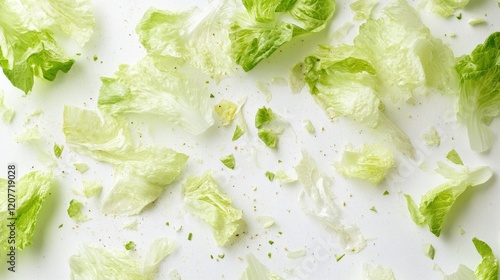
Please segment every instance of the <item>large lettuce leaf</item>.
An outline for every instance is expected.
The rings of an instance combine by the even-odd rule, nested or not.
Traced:
[[[115,116],[131,113],[148,114],[158,115],[173,123],[178,125],[193,134],[197,135],[202,133],[214,124],[212,115],[213,109],[210,104],[208,90],[200,84],[179,73],[157,68],[158,61],[151,57],[146,56],[135,65],[121,65],[113,78],[103,77],[98,102],[98,108],[102,111]]]
[[[68,147],[75,152],[90,156],[99,161],[105,162],[113,166],[115,171],[113,188],[105,199],[102,205],[102,211],[106,213],[132,215],[139,213],[144,207],[157,199],[163,191],[166,185],[170,184],[179,174],[187,161],[188,156],[168,148],[135,144],[125,120],[105,115],[101,119],[97,112],[66,106],[64,111],[63,122],[63,129]]]
[[[151,280],[156,279],[158,272],[160,262],[174,251],[175,247],[175,241],[165,238],[161,238],[154,241],[151,245],[143,263],[131,255],[129,251],[123,249],[119,250],[106,249],[87,245],[82,246],[81,252],[70,257],[70,268],[71,270],[70,279],[75,280],[100,279],[146,280]]]
[[[477,152],[483,152],[489,150],[493,144],[494,137],[492,131],[486,126],[491,123],[492,119],[500,114],[500,32],[495,32],[488,37],[484,43],[477,46],[470,55],[463,56],[457,61],[456,69],[460,76],[460,90],[457,114],[458,120],[466,125],[468,133],[470,145],[473,150]]]
[[[14,193],[7,191],[8,180],[4,179],[0,179],[0,184],[3,188],[0,188],[0,225],[2,229],[0,236],[1,248],[7,251],[11,246],[15,246],[17,250],[22,250],[26,247],[31,245],[33,236],[37,223],[38,215],[45,200],[52,190],[53,184],[53,177],[52,173],[38,171],[34,171],[23,176],[15,183]],[[10,230],[8,226],[12,221],[7,219],[15,216],[15,244],[9,243]],[[16,199],[15,204],[15,209],[12,216],[8,206],[8,193],[15,195]]]
[[[202,176],[198,177],[192,177],[188,179],[183,188],[183,192],[184,200],[190,212],[194,215],[208,223],[212,228],[213,234],[216,241],[217,245],[222,246],[230,245],[246,225],[242,215],[242,211],[233,207],[229,196],[221,192],[217,184],[209,171]]]

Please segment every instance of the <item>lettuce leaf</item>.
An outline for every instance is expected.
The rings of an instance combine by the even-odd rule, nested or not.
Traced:
[[[102,115],[102,121],[97,112],[66,106],[64,110],[63,121],[63,131],[66,137],[67,146],[74,152],[90,156],[95,159],[112,165],[114,169],[114,179],[113,188],[104,200],[101,209],[104,213],[128,215],[138,214],[144,207],[157,199],[163,191],[166,185],[170,184],[179,174],[187,161],[188,156],[168,148],[154,146],[136,145],[133,140],[126,121],[120,118],[114,118],[108,115]]]
[[[202,176],[189,178],[185,184],[182,191],[188,210],[195,216],[205,221],[212,227],[213,234],[216,241],[217,245],[222,246],[230,245],[246,225],[242,215],[242,211],[237,209],[232,206],[230,197],[221,192],[217,184],[209,171]]]
[[[268,268],[258,261],[258,259],[252,254],[248,254],[245,259],[246,259],[248,265],[239,279],[242,280],[257,280],[255,279],[264,280],[282,280],[285,279],[272,272]]]
[[[10,235],[10,231],[8,225],[13,221],[7,219],[11,217],[16,217],[15,224],[16,235],[15,240],[15,246],[17,250],[21,250],[31,245],[37,222],[38,215],[45,200],[50,193],[54,185],[52,173],[38,171],[34,171],[22,176],[15,184],[16,209],[12,216],[8,210],[8,193],[7,188],[8,184],[8,180],[4,179],[0,179],[0,183],[3,187],[0,190],[0,225],[2,229],[0,236],[1,248],[7,252],[11,245],[8,241]]]
[[[10,108],[4,104],[4,95],[3,91],[0,91],[0,117],[4,123],[8,125],[9,124],[11,123],[14,117],[15,113],[13,109],[11,108]]]
[[[209,103],[209,96],[206,89],[202,85],[190,80],[180,73],[162,70],[156,67],[159,62],[151,57],[145,57],[135,65],[121,65],[113,78],[103,77],[98,102],[98,109],[114,116],[132,113],[158,115],[190,132],[195,135],[201,134],[215,123],[212,116],[213,111]]]
[[[477,152],[483,152],[489,150],[492,146],[494,138],[493,133],[488,127],[494,117],[500,115],[500,32],[495,32],[489,36],[483,44],[479,44],[472,52],[472,54],[461,57],[456,64],[456,69],[460,77],[460,91],[458,103],[457,117],[459,121],[466,125],[468,133],[470,145],[473,150]]]
[[[299,181],[302,183],[303,187],[299,197],[303,211],[317,219],[329,229],[336,233],[344,250],[354,253],[358,253],[366,247],[366,242],[359,229],[354,225],[346,227],[343,223],[341,208],[335,203],[335,197],[332,191],[332,179],[321,171],[317,166],[313,158],[304,151],[302,151],[302,158],[295,168]]]
[[[285,128],[288,127],[288,123],[281,117],[273,112],[271,108],[263,107],[258,109],[255,118],[255,126],[258,130],[258,136],[263,142],[267,146],[271,148],[276,148],[279,140],[279,136],[283,133]]]
[[[426,8],[433,12],[438,14],[443,17],[448,17],[453,15],[456,9],[463,9],[469,2],[469,0],[426,0],[421,3],[426,6]]]
[[[110,279],[139,280],[152,280],[156,278],[160,262],[174,251],[175,247],[175,241],[165,238],[161,238],[154,241],[151,245],[143,263],[139,260],[132,257],[129,251],[123,249],[119,250],[106,249],[87,245],[82,246],[81,252],[70,257],[69,261],[71,270],[70,279],[74,280],[95,279]]]
[[[409,212],[413,221],[420,226],[427,224],[431,232],[439,238],[441,232],[443,223],[446,216],[458,197],[470,187],[472,187],[483,184],[492,177],[492,172],[490,168],[485,166],[474,168],[468,168],[462,165],[457,165],[449,166],[442,162],[438,162],[438,167],[435,171],[444,177],[449,180],[448,181],[429,191],[422,197],[419,207],[413,200],[412,197],[405,193]]]
[[[493,253],[492,249],[483,241],[473,237],[473,243],[478,253],[481,255],[482,259],[481,263],[477,266],[474,273],[478,280],[497,280],[499,276],[499,264],[498,260]]]
[[[69,206],[67,210],[68,216],[78,223],[78,222],[82,222],[90,220],[90,218],[86,215],[82,213],[83,205],[81,202],[75,199],[72,199]]]
[[[362,179],[369,182],[374,185],[376,185],[385,178],[390,168],[394,166],[394,158],[391,151],[385,146],[378,144],[364,144],[360,150],[356,151],[353,147],[349,147],[343,154],[341,162],[336,163],[335,166],[339,172],[345,177]]]

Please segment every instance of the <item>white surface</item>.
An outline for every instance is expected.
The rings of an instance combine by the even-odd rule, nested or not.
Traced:
[[[54,173],[58,185],[42,209],[32,246],[18,253],[17,273],[11,274],[2,261],[0,279],[69,279],[68,257],[78,252],[82,243],[111,248],[122,248],[130,239],[136,243],[136,255],[144,256],[151,241],[159,237],[177,238],[179,248],[161,264],[159,279],[168,279],[167,273],[175,268],[184,279],[237,279],[246,265],[242,258],[250,252],[273,271],[288,279],[360,279],[363,263],[375,263],[392,268],[397,279],[441,279],[443,275],[434,268],[439,267],[446,273],[454,272],[460,263],[474,269],[480,261],[471,241],[473,236],[485,240],[500,257],[500,185],[496,176],[486,184],[466,192],[456,203],[446,220],[441,237],[437,238],[425,227],[417,227],[410,218],[403,193],[411,194],[418,202],[420,196],[444,180],[432,170],[451,148],[455,148],[468,166],[489,165],[497,175],[500,170],[500,142],[498,138],[489,154],[476,154],[470,150],[465,128],[454,121],[454,98],[435,95],[417,98],[416,105],[403,105],[399,109],[387,103],[388,116],[408,134],[417,150],[416,161],[397,155],[397,166],[386,181],[377,187],[341,177],[333,168],[331,163],[340,159],[344,147],[348,142],[356,145],[375,140],[364,127],[344,118],[330,122],[305,88],[300,94],[291,94],[287,86],[275,85],[270,87],[273,97],[269,104],[257,89],[256,82],[269,82],[276,77],[286,78],[289,68],[315,49],[317,43],[327,43],[329,35],[352,17],[347,1],[338,1],[337,10],[329,29],[319,33],[297,38],[283,47],[249,73],[241,71],[217,85],[210,79],[210,90],[214,94],[213,105],[223,98],[235,101],[248,97],[244,112],[250,131],[236,142],[230,141],[235,126],[222,127],[214,114],[217,124],[201,136],[193,137],[175,127],[145,118],[136,118],[134,130],[142,132],[144,141],[167,146],[191,156],[182,174],[153,205],[135,217],[118,217],[104,216],[99,212],[100,198],[85,199],[72,194],[71,188],[82,189],[82,179],[102,180],[104,187],[103,196],[110,190],[113,172],[111,167],[65,149]],[[145,54],[134,31],[136,24],[149,6],[177,10],[197,4],[204,7],[205,1],[170,1],[95,0],[96,29],[89,43],[82,50],[68,41],[69,53],[82,53],[68,74],[59,74],[54,83],[36,80],[33,92],[25,96],[0,74],[0,87],[5,93],[6,104],[16,110],[16,118],[10,126],[0,125],[0,167],[5,169],[8,163],[16,163],[20,175],[46,167],[38,161],[32,145],[15,143],[12,136],[36,124],[44,136],[45,148],[50,154],[54,143],[65,144],[61,127],[64,104],[95,110],[101,76],[112,76],[118,65],[124,63],[133,64]],[[269,182],[264,175],[265,171],[289,170],[299,161],[302,147],[312,154],[322,170],[334,178],[334,192],[343,207],[346,220],[357,224],[369,241],[366,249],[356,255],[347,255],[338,263],[335,258],[343,253],[335,236],[301,211],[297,199],[301,187],[298,183],[280,186],[277,182]],[[249,229],[235,244],[226,248],[217,248],[209,226],[190,215],[184,208],[180,194],[181,185],[188,176],[201,174],[211,168],[222,190],[230,195],[236,207],[243,210]],[[495,0],[472,1],[463,13],[462,21],[452,17],[445,20],[425,10],[419,11],[434,35],[449,44],[457,56],[468,53],[490,34],[500,28],[500,10]],[[265,105],[270,107],[290,122],[292,127],[285,132],[276,151],[267,148],[258,140],[253,122],[256,109]],[[85,213],[93,219],[78,225],[68,217],[66,210],[73,197],[85,203]],[[420,135],[433,124],[441,134],[442,144],[437,148],[426,147]],[[219,158],[233,152],[236,159],[236,170],[229,170],[219,162]],[[255,219],[261,215],[273,216],[276,221],[275,226],[263,230]],[[302,249],[308,251],[305,257],[294,259],[287,258],[287,250]],[[304,118],[310,118],[316,129],[315,135],[308,134],[301,125]],[[436,248],[436,257],[432,261],[424,255],[423,248],[429,242]],[[484,17],[488,23],[473,27],[466,24],[470,17]],[[73,168],[74,162],[86,162],[91,168],[82,175]],[[42,109],[44,113],[25,126],[25,118],[37,109]],[[123,225],[138,219],[138,231],[123,230]],[[500,124],[497,118],[491,126],[499,136]],[[216,260],[218,254],[225,254],[224,259]],[[186,240],[190,231],[193,235],[192,241]],[[352,28],[350,35],[355,36],[357,28]],[[446,36],[451,32],[458,34],[453,38]],[[174,226],[182,226],[181,231],[174,231]],[[385,189],[391,195],[382,196]],[[374,205],[378,213],[369,210]]]

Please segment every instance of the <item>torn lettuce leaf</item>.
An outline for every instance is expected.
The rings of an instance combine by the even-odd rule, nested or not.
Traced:
[[[0,90],[0,117],[5,124],[7,125],[11,123],[14,117],[15,113],[13,109],[8,107],[4,104],[4,95],[3,91]]]
[[[82,213],[83,209],[83,204],[79,201],[75,199],[72,199],[69,206],[67,210],[68,216],[78,223],[78,222],[82,222],[90,220],[90,218],[86,215]]]
[[[64,145],[59,145],[56,143],[54,143],[53,149],[55,157],[58,158],[60,158],[62,153],[64,149]]]
[[[369,182],[374,185],[376,185],[382,181],[388,173],[390,168],[394,167],[394,158],[391,151],[385,146],[378,144],[364,144],[361,149],[357,150],[354,147],[350,146],[343,152],[342,161],[335,163],[336,170],[344,176],[350,178],[358,178]]]
[[[438,14],[443,17],[449,17],[453,15],[454,15],[455,10],[459,9],[463,9],[469,2],[469,0],[426,0],[421,3],[421,4],[431,11]]]
[[[488,167],[484,166],[475,168],[469,168],[465,166],[456,164],[450,166],[442,162],[438,162],[438,166],[436,172],[446,178],[448,181],[429,191],[421,198],[420,205],[417,205],[409,195],[405,194],[406,199],[409,212],[412,219],[417,225],[422,226],[427,224],[431,232],[439,238],[444,220],[447,214],[459,196],[470,187],[472,187],[483,184],[492,177],[492,170]]]
[[[374,8],[379,4],[379,0],[358,0],[353,2],[349,5],[351,9],[355,12],[354,20],[365,20],[371,17],[371,14]]]
[[[222,125],[227,125],[231,123],[232,123],[236,113],[238,112],[238,105],[233,102],[229,101],[229,100],[224,99],[214,106],[214,110],[222,121]]]
[[[82,180],[83,184],[83,192],[84,196],[88,198],[98,195],[102,192],[102,188],[103,188],[102,184],[96,181],[94,181],[84,180],[86,179]]]
[[[95,111],[79,109],[75,107],[65,106],[63,120],[63,131],[66,137],[67,146],[74,152],[89,156],[95,159],[112,165],[114,169],[114,181],[112,189],[102,203],[102,212],[108,214],[134,215],[139,213],[144,207],[157,199],[165,188],[169,184],[179,175],[187,160],[188,156],[165,147],[154,146],[136,145],[125,120],[121,118],[115,118],[104,114],[100,117]]]
[[[356,48],[346,45],[340,45],[336,47],[324,45],[320,45],[319,49],[311,55],[305,58],[303,69],[305,76],[305,80],[315,101],[319,104],[331,119],[343,116],[365,125],[373,130],[403,153],[410,156],[414,156],[415,150],[407,135],[388,119],[382,112],[382,105],[377,92],[377,74],[371,63],[361,58],[356,57]]]
[[[477,280],[477,279],[473,271],[469,268],[464,265],[460,264],[456,272],[453,273],[449,275],[445,275],[443,276],[443,280]]]
[[[209,171],[202,176],[189,178],[183,187],[182,191],[187,208],[192,214],[208,223],[212,228],[214,237],[218,246],[225,246],[230,245],[246,225],[242,215],[242,211],[233,207],[229,196],[221,192],[217,184]]]
[[[231,154],[221,158],[220,160],[224,165],[230,169],[234,169],[235,167],[235,159],[233,154]]]
[[[276,148],[279,140],[279,136],[283,133],[288,124],[282,117],[274,113],[271,108],[262,107],[258,109],[255,118],[255,126],[258,130],[258,136],[262,141],[265,145],[271,148]]]
[[[70,257],[69,263],[71,271],[70,278],[73,280],[96,279],[113,279],[136,280],[151,280],[155,279],[158,273],[159,265],[162,260],[173,252],[175,248],[175,241],[165,238],[161,238],[154,241],[151,245],[143,263],[139,260],[133,257],[130,252],[124,249],[116,250],[106,249],[87,245],[83,245],[80,252]]]
[[[213,111],[209,103],[209,96],[204,86],[188,78],[182,74],[156,68],[158,61],[151,57],[145,57],[135,65],[120,65],[113,78],[101,77],[102,83],[98,100],[98,109],[114,116],[132,113],[157,115],[163,117],[170,122],[176,124],[192,134],[199,135],[208,129],[214,122],[212,115]]]
[[[0,183],[3,187],[0,190],[0,225],[2,229],[0,236],[1,248],[8,252],[11,245],[8,241],[10,234],[9,224],[13,221],[7,219],[11,217],[16,217],[15,226],[15,245],[17,250],[21,250],[31,245],[34,233],[37,223],[38,215],[47,197],[50,193],[54,184],[52,173],[38,171],[34,171],[23,176],[16,182],[15,187],[16,207],[12,216],[8,210],[8,199],[12,193],[8,191],[8,187],[9,181],[5,179],[0,179]]]
[[[497,280],[499,276],[499,264],[498,260],[495,256],[490,246],[483,241],[473,237],[473,243],[478,253],[481,255],[482,259],[481,263],[477,266],[474,272],[478,280]]]
[[[89,168],[87,164],[83,163],[75,163],[73,164],[75,168],[75,169],[79,171],[81,173],[82,173],[86,172]]]
[[[327,0],[280,1],[272,0],[259,1],[251,0],[242,0],[243,4],[246,10],[238,13],[230,28],[229,36],[231,40],[231,53],[237,64],[241,66],[247,72],[254,68],[259,62],[268,57],[281,46],[290,41],[293,37],[304,34],[314,32],[318,32],[324,29],[328,20],[332,17],[335,10],[335,0]],[[292,22],[287,22],[280,19],[288,17],[293,18]]]
[[[271,271],[265,266],[252,254],[248,254],[245,259],[246,259],[248,265],[241,276],[240,276],[239,280],[257,280],[255,279],[264,280],[283,280],[285,279]]]
[[[306,151],[302,151],[302,158],[295,168],[299,181],[304,185],[299,197],[302,208],[305,213],[312,216],[317,219],[330,230],[336,233],[339,238],[340,243],[344,250],[348,252],[357,253],[365,248],[367,243],[360,231],[355,225],[345,226],[343,222],[341,209],[335,202],[335,197],[331,189],[333,180],[321,171],[317,166],[314,160]]]
[[[427,131],[422,134],[423,139],[424,137],[424,142],[429,146],[439,146],[441,142],[441,138],[440,138],[439,134],[434,126],[431,126]]]
[[[460,58],[455,67],[460,77],[460,89],[457,113],[457,119],[466,125],[468,133],[470,145],[473,150],[477,152],[483,152],[488,150],[492,147],[494,139],[493,131],[488,127],[494,117],[500,115],[500,32],[495,32],[488,37],[483,44],[479,44],[471,53]]]
[[[215,0],[209,2],[207,7],[202,9],[196,8],[179,12],[166,11],[153,8],[148,9],[137,26],[136,31],[142,44],[150,56],[175,57],[187,62],[211,76],[217,81],[234,72],[236,64],[230,54],[231,44],[229,37],[229,27],[235,15],[236,2],[231,0]]]
[[[464,165],[462,160],[460,156],[458,154],[455,149],[453,149],[449,151],[446,156],[447,159],[455,164],[460,165]]]
[[[363,268],[362,279],[365,280],[395,280],[394,274],[391,268],[385,268],[377,264],[369,264],[365,263],[364,265],[363,263]]]

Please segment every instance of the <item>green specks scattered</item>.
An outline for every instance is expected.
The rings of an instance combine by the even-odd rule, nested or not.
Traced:
[[[63,226],[63,224],[61,224],[57,227],[60,228],[64,227]]]
[[[265,175],[269,180],[270,181],[272,182],[274,180],[275,176],[275,174],[269,171],[266,171]]]
[[[456,15],[456,18],[459,20],[463,19],[462,18],[462,13],[458,13],[460,14]]]
[[[272,253],[270,251],[268,254],[269,259],[270,258],[272,258]]]
[[[388,192],[390,191],[385,190],[383,193],[384,196],[387,195],[391,194]]]
[[[94,61],[97,61],[98,60],[98,56],[96,55],[94,55],[93,58]]]
[[[218,258],[223,259],[225,256],[225,254],[220,254],[219,253]]]
[[[341,255],[336,257],[336,261],[338,262],[346,255],[344,254]]]
[[[216,97],[212,94],[211,93],[209,97],[211,98],[213,98]]]
[[[227,167],[231,169],[234,169],[235,167],[235,159],[233,154],[231,154],[221,158],[220,161]]]
[[[132,241],[130,241],[124,245],[125,249],[127,250],[131,250],[135,249],[136,244]]]
[[[166,226],[170,226],[170,224],[167,220],[166,225]]]
[[[187,238],[190,242],[192,239],[193,233],[192,235],[191,231],[188,235],[188,238]]]
[[[273,245],[274,243],[274,241],[272,240],[270,240],[268,241],[270,245]]]
[[[378,213],[377,208],[376,210],[375,206],[373,206],[369,209],[372,211],[376,213]]]

